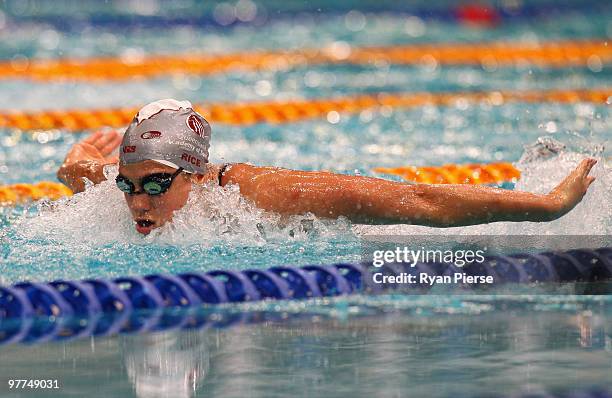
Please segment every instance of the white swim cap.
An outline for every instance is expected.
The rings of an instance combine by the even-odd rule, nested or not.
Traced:
[[[179,101],[172,99],[164,99],[146,105],[139,111],[126,131],[123,138],[120,151],[120,164],[130,164],[148,160],[152,160],[176,168],[182,167],[186,172],[205,174],[206,170],[205,165],[208,161],[211,130],[209,123],[199,114],[193,110],[190,101]]]

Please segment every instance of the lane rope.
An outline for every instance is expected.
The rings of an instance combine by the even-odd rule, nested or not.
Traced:
[[[42,181],[34,184],[26,183],[22,183],[0,186],[0,205],[15,205],[24,203],[30,201],[34,201],[46,198],[48,199],[55,200],[72,195],[72,191],[62,183],[46,181]]]
[[[450,106],[466,103],[480,103],[492,106],[500,106],[508,102],[518,102],[535,103],[539,102],[568,103],[586,102],[597,104],[612,104],[612,86],[595,89],[528,91],[451,92],[382,93],[341,97],[262,102],[195,104],[195,109],[207,118],[210,122],[241,126],[246,126],[259,123],[282,124],[317,118],[329,118],[331,112],[353,114],[372,109],[401,109],[419,107],[428,105],[439,106]],[[127,126],[141,107],[53,110],[29,112],[17,111],[0,111],[0,128],[15,128],[23,131],[61,129],[72,132],[108,127],[118,128]]]
[[[591,65],[605,65],[612,62],[612,46],[606,40],[566,40],[540,43],[534,42],[509,42],[418,44],[372,47],[353,47],[343,42],[337,42],[323,49],[304,49],[285,51],[251,51],[222,54],[196,54],[102,57],[76,59],[32,59],[22,58],[0,62],[0,78],[11,79],[100,81],[155,77],[178,74],[209,75],[232,71],[273,70],[286,70],[293,67],[332,64],[343,64],[373,66],[384,64],[409,65],[458,65],[481,66],[486,69],[511,66],[564,67],[585,67]]]
[[[610,286],[612,279],[612,247],[596,249],[576,249],[558,252],[525,253],[485,257],[482,263],[473,262],[460,267],[452,263],[390,263],[376,269],[372,263],[272,267],[266,270],[256,269],[239,271],[221,270],[206,272],[193,271],[176,275],[155,274],[151,275],[77,281],[60,280],[48,283],[26,282],[0,288],[0,345],[21,341],[31,343],[59,339],[113,334],[119,331],[138,332],[206,323],[191,311],[163,313],[168,309],[195,309],[205,304],[211,306],[228,303],[254,302],[264,300],[299,300],[355,294],[375,294],[392,291],[416,294],[427,294],[432,288],[429,283],[421,283],[419,275],[424,273],[432,277],[462,273],[474,277],[492,277],[492,286],[525,284],[529,285],[578,283]],[[395,278],[415,274],[417,283],[375,283],[375,273]],[[454,291],[487,290],[483,285],[464,282],[449,286]],[[584,294],[593,294],[591,290],[585,289]]]
[[[373,171],[380,173],[395,175],[412,182],[432,184],[497,184],[505,182],[511,182],[515,183],[520,177],[520,171],[514,167],[511,163],[503,162],[495,162],[488,164],[468,164],[462,165],[450,164],[434,167],[423,167],[407,166],[392,168],[386,168],[382,167],[374,168]]]

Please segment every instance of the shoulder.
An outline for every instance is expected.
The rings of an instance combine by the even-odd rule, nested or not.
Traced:
[[[224,186],[228,184],[249,184],[255,182],[258,178],[266,175],[286,172],[289,170],[281,168],[268,166],[257,166],[246,163],[230,163],[219,166],[219,177],[220,185]]]

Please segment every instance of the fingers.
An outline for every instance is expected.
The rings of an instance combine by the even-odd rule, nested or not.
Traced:
[[[114,137],[110,138],[112,139],[99,149],[102,155],[106,156],[113,152],[120,144],[122,140],[122,137],[115,133]],[[109,135],[111,134],[106,134]]]
[[[597,160],[591,158],[587,158],[582,160],[578,166],[570,173],[566,179],[567,180],[571,178],[581,180],[587,179],[589,173],[593,167],[597,162]]]
[[[588,187],[594,182],[596,178],[591,176],[592,177],[587,177],[587,187]]]
[[[98,130],[91,134],[81,142],[92,144],[93,146],[94,142],[95,142],[103,136],[103,132],[100,130]]]
[[[584,185],[585,193],[589,186],[594,182],[596,178],[588,175],[592,168],[597,162],[597,160],[590,158],[588,159],[584,159],[581,163],[579,167],[581,170],[581,175],[584,180]]]
[[[91,143],[94,146],[100,151],[107,145],[113,142],[118,136],[117,132],[113,130],[106,133],[103,133],[98,139]]]
[[[597,160],[590,158],[582,160],[582,161],[578,167],[583,177],[585,177],[588,175],[592,168],[597,162]]]

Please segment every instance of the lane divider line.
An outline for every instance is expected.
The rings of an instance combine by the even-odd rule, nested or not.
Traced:
[[[392,109],[414,108],[428,105],[441,106],[450,106],[465,103],[485,103],[491,106],[500,106],[508,102],[545,103],[568,103],[587,102],[597,104],[611,104],[612,86],[595,89],[586,89],[518,91],[458,92],[440,92],[384,93],[340,97],[261,102],[197,104],[193,107],[211,122],[240,126],[245,126],[261,123],[282,124],[317,118],[327,118],[331,112],[354,114],[365,110],[381,108]],[[140,107],[56,110],[47,110],[30,112],[16,111],[0,111],[0,128],[15,128],[23,131],[61,129],[73,132],[108,127],[118,128],[127,126]]]
[[[304,49],[281,51],[250,51],[220,54],[195,54],[131,56],[53,59],[31,59],[23,58],[0,62],[0,78],[11,79],[100,81],[105,80],[121,80],[137,78],[151,78],[168,75],[180,74],[209,75],[232,71],[275,70],[286,70],[293,67],[332,64],[344,64],[374,66],[385,64],[408,65],[478,65],[486,69],[513,66],[530,66],[559,68],[572,66],[581,67],[592,65],[600,66],[612,62],[612,45],[605,40],[566,40],[540,43],[531,42],[497,42],[414,44],[372,47],[353,47],[343,42],[337,42],[323,49]]]
[[[62,183],[46,181],[42,181],[34,184],[25,183],[21,183],[9,185],[0,185],[0,206],[13,205],[21,204],[30,201],[34,201],[46,198],[53,200],[72,195],[72,191]]]
[[[511,163],[503,162],[496,162],[487,164],[467,164],[463,165],[449,164],[433,167],[423,167],[407,166],[392,168],[377,167],[372,170],[376,172],[398,176],[408,181],[420,183],[435,184],[499,184],[505,182],[511,182],[515,183],[520,177],[520,171],[514,167]]]
[[[9,286],[0,286],[0,326],[8,325],[0,328],[0,345],[21,342],[35,343],[44,341],[115,334],[121,331],[131,333],[170,328],[180,328],[208,323],[196,310],[206,305],[213,307],[220,304],[284,300],[302,300],[358,294],[374,295],[388,292],[425,295],[431,292],[432,285],[422,280],[422,274],[434,279],[459,275],[480,280],[489,280],[488,284],[472,283],[467,280],[448,285],[447,290],[454,292],[484,291],[505,285],[542,286],[555,289],[580,282],[582,295],[608,287],[612,276],[612,250],[609,246],[597,249],[581,249],[489,256],[483,256],[483,262],[472,262],[460,267],[448,262],[426,263],[387,263],[377,269],[372,262],[323,265],[271,267],[267,269],[195,271],[179,274],[156,274],[141,276],[126,276],[113,279],[100,278],[79,281],[59,280],[47,283],[39,282],[24,282]],[[414,283],[401,283],[412,275]],[[168,308],[175,310],[163,315]]]

